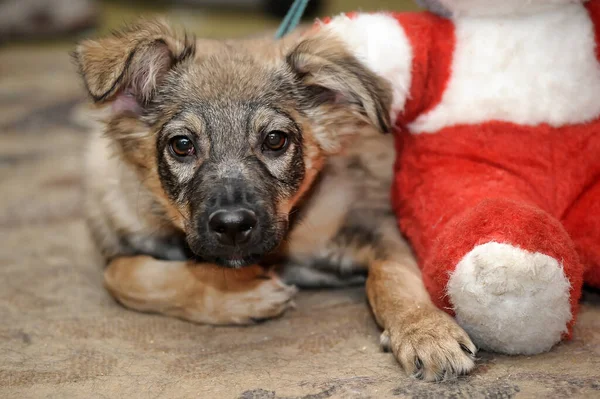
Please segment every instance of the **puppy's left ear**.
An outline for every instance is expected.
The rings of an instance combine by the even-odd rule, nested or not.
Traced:
[[[130,100],[134,100],[137,106],[142,107],[148,103],[156,92],[157,87],[168,71],[178,63],[192,56],[195,51],[195,41],[184,33],[175,32],[166,22],[155,20],[141,20],[108,37],[95,40],[86,40],[78,45],[73,55],[89,93],[97,104],[116,100],[122,94]]]
[[[300,41],[287,55],[287,62],[305,87],[310,104],[321,120],[315,121],[320,124],[341,126],[358,125],[366,123],[375,127],[380,131],[386,133],[391,129],[390,109],[392,100],[391,88],[388,82],[378,76],[358,60],[345,45],[342,41],[329,32],[317,32]]]

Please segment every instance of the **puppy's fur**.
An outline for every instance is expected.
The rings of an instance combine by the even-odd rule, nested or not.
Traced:
[[[431,304],[410,249],[399,234],[388,199],[394,147],[391,135],[380,134],[390,130],[389,110],[391,99],[389,85],[361,64],[338,42],[322,32],[298,33],[278,42],[268,39],[229,41],[194,40],[161,22],[143,21],[107,38],[81,43],[74,54],[86,86],[95,103],[109,110],[104,130],[94,134],[87,159],[87,213],[91,232],[107,260],[104,284],[115,298],[129,308],[174,316],[197,322],[217,324],[244,324],[279,315],[291,306],[295,289],[282,282],[304,286],[338,286],[367,280],[367,294],[378,324],[383,328],[382,346],[391,349],[408,374],[433,381],[471,371],[476,349],[464,331],[451,318]],[[217,213],[241,209],[256,219],[244,232],[244,241],[223,242],[222,230],[213,230],[211,223]],[[264,145],[270,131],[287,137],[283,150],[274,151]],[[181,157],[173,152],[173,142],[182,137],[193,144],[193,153]],[[263,272],[265,264],[279,266],[279,275]]]

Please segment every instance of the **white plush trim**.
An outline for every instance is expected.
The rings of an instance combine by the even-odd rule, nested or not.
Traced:
[[[597,99],[600,92],[600,66],[596,57],[596,47],[593,24],[585,7],[579,2],[562,6],[553,11],[522,16],[492,17],[455,17],[456,35],[456,44],[449,82],[440,104],[429,112],[419,117],[409,128],[414,133],[434,133],[445,127],[461,124],[476,124],[495,120],[533,126],[546,123],[554,127],[589,122],[600,115],[600,103]]]
[[[330,23],[323,27],[329,29],[342,39],[348,46],[355,56],[374,72],[385,79],[391,84],[393,92],[393,100],[391,110],[391,119],[394,124],[397,116],[404,108],[409,92],[411,81],[411,72],[413,56],[413,52],[408,39],[400,23],[390,15],[383,13],[375,14],[361,14],[351,19],[344,15],[333,18]]]
[[[567,323],[571,320],[570,301],[570,284],[564,273],[562,266],[556,259],[540,253],[532,253],[508,244],[491,242],[477,246],[460,261],[450,278],[447,288],[450,300],[454,307],[457,321],[470,336],[474,343],[483,349],[509,354],[534,354],[544,352],[560,341],[563,333],[567,331]]]
[[[510,15],[538,13],[567,4],[579,3],[583,3],[588,0],[486,0],[438,0],[441,5],[455,16],[467,15],[474,16],[489,16]]]

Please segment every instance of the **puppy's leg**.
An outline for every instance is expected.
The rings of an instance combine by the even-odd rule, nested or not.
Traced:
[[[292,298],[296,292],[295,288],[284,284],[272,274],[265,274],[260,267],[254,266],[241,269],[226,269],[211,265],[188,262],[162,261],[146,256],[116,258],[105,269],[104,278],[106,287],[115,298],[126,307],[140,311],[160,313],[200,323],[217,324],[250,324],[261,319],[276,317],[293,305]]]
[[[372,195],[362,208],[357,206],[346,213],[336,232],[316,250],[312,257],[304,257],[304,263],[285,268],[283,276],[289,281],[308,286],[339,285],[354,278],[361,278],[367,273],[367,295],[377,321],[384,331],[381,339],[383,347],[391,350],[409,375],[431,381],[449,378],[469,372],[473,368],[476,348],[461,327],[446,313],[434,306],[423,284],[420,271],[408,245],[399,233],[393,213],[387,209],[387,198],[382,196],[380,209],[376,208],[377,202],[372,199],[373,191],[364,190]]]
[[[369,266],[369,275],[367,281],[367,295],[378,324],[384,329],[381,338],[381,343],[384,349],[391,350],[406,372],[414,377],[431,381],[446,379],[467,373],[473,369],[476,348],[462,328],[447,314],[433,305],[422,281],[420,272],[407,244],[402,239],[394,226],[387,226],[384,241],[384,255],[379,259],[373,260]]]

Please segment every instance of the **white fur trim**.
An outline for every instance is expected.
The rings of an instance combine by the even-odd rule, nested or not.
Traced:
[[[458,322],[480,348],[508,354],[534,354],[547,351],[561,340],[561,335],[567,331],[567,324],[572,318],[570,307],[570,284],[565,275],[562,266],[556,259],[540,253],[532,253],[508,244],[491,242],[477,246],[460,261],[450,278],[447,288]]]
[[[558,6],[567,4],[582,3],[588,0],[438,0],[440,4],[454,15],[489,16],[510,15],[542,12]],[[436,1],[430,1],[432,4]]]
[[[414,133],[433,133],[444,127],[460,124],[474,124],[495,120],[505,121],[525,125],[534,125],[545,123],[555,126],[588,122],[600,115],[600,103],[597,99],[600,92],[600,67],[595,54],[596,46],[592,22],[583,4],[566,4],[555,11],[523,16],[488,18],[465,17],[455,19],[456,31],[456,45],[452,67],[452,74],[440,104],[429,112],[419,117],[409,128]]]
[[[398,21],[388,14],[379,13],[377,14],[361,14],[352,19],[342,15],[334,18],[325,27],[333,32],[343,40],[356,57],[374,72],[385,79],[392,85],[393,99],[391,110],[391,119],[394,124],[397,116],[403,109],[408,95],[411,82],[411,73],[413,52],[404,30]]]

